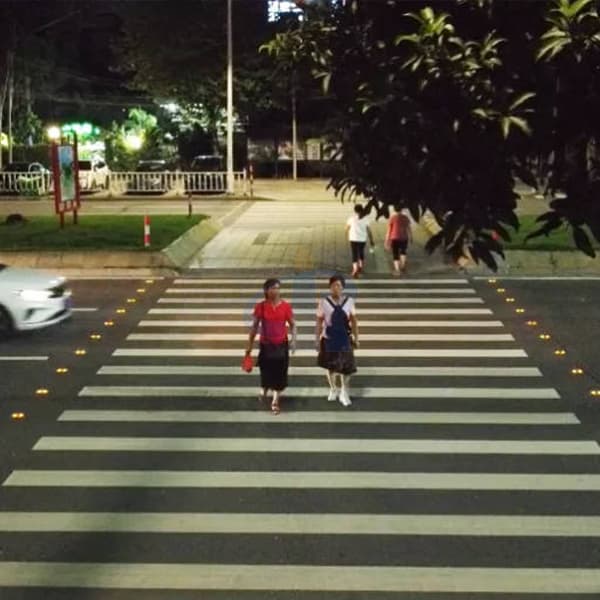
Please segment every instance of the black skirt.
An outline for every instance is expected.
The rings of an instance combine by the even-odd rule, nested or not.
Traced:
[[[278,391],[283,391],[288,385],[289,349],[287,341],[282,344],[265,344],[261,343],[257,362],[260,370],[261,384],[262,388]]]
[[[351,375],[357,372],[357,369],[354,354],[352,348],[344,351],[327,351],[325,347],[325,339],[323,338],[320,343],[320,349],[317,361],[318,366],[329,371],[345,375]]]

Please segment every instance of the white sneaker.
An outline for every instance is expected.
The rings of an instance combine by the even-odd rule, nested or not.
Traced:
[[[328,401],[330,402],[334,402],[338,400],[338,396],[339,392],[337,389],[330,389],[330,391],[328,397]]]
[[[347,407],[351,405],[352,403],[346,390],[342,389],[340,392],[339,397],[339,401],[343,406]]]

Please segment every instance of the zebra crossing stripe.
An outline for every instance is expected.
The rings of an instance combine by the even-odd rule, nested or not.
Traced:
[[[542,374],[539,369],[532,367],[427,367],[420,366],[410,367],[369,367],[361,366],[360,370],[351,378],[354,380],[372,376],[417,377],[486,377],[501,378],[508,377],[513,378],[530,377],[541,378]],[[258,377],[257,371],[252,375],[242,372],[238,366],[163,365],[108,365],[100,368],[97,375],[122,375],[131,376],[144,375],[157,376],[161,375],[178,376],[235,375],[246,377]],[[324,376],[324,370],[319,367],[308,367],[290,366],[289,371],[290,376]]]
[[[517,412],[444,412],[364,411],[353,412],[343,411],[287,411],[281,414],[281,420],[286,423],[381,424],[413,424],[514,425],[578,425],[580,422],[574,413],[556,412],[525,413]],[[273,423],[272,415],[262,411],[214,411],[128,410],[91,410],[67,410],[62,413],[58,420],[62,422],[123,422],[196,423]]]
[[[411,357],[432,359],[441,358],[527,358],[526,352],[521,349],[496,349],[474,348],[469,349],[457,348],[438,349],[426,348],[420,349],[408,348],[404,349],[391,348],[387,349],[362,349],[356,352],[361,357],[368,358],[373,357],[382,358]],[[113,351],[113,356],[120,357],[240,357],[240,350],[234,348],[228,349],[218,348],[214,349],[208,348],[120,348]],[[316,350],[300,349],[295,352],[294,357],[303,358],[316,358]]]
[[[476,294],[475,290],[471,288],[410,288],[409,287],[396,289],[384,288],[368,288],[364,290],[365,293],[374,294],[390,294],[390,293],[406,295],[415,294],[447,294],[451,295],[456,294]],[[240,288],[168,288],[164,293],[171,294],[206,294],[223,296],[228,295],[244,295],[250,298],[259,297],[263,297],[262,292]],[[290,291],[291,296],[302,295],[312,295],[322,297],[330,292],[326,289],[322,288],[316,289],[292,289]],[[359,294],[363,290],[357,290]]]
[[[27,512],[1,511],[0,516],[0,532],[70,532],[235,534],[328,535],[404,535],[451,536],[580,537],[600,537],[600,517],[592,516],[454,515],[403,514],[397,515],[365,514],[276,513],[142,513],[120,512]]]
[[[596,594],[600,586],[600,571],[596,569],[554,568],[430,567],[326,566],[294,565],[187,564],[117,563],[7,562],[0,562],[0,587],[11,587],[146,590],[223,590],[231,594],[237,590],[251,591],[332,592],[348,592],[371,593],[384,592],[495,593]]]
[[[404,308],[367,309],[360,307],[359,316],[368,315],[380,315],[450,315],[454,316],[463,315],[493,315],[492,310],[485,308]],[[166,309],[162,308],[158,308],[150,309],[148,314],[191,315],[226,315],[230,316],[241,315],[250,315],[252,312],[252,307],[249,306],[245,309],[239,307],[233,308],[170,308]],[[310,315],[315,316],[316,312],[316,305],[315,308],[294,308],[294,315]]]
[[[414,439],[375,439],[267,438],[252,438],[232,437],[228,438],[140,437],[66,436],[45,436],[34,445],[34,451],[53,451],[148,452],[208,452],[243,453],[341,453],[364,454],[374,453],[387,454],[485,454],[521,455],[600,455],[600,446],[594,441],[514,440]]]
[[[515,342],[514,337],[510,334],[424,334],[420,333],[410,334],[395,333],[391,334],[368,334],[362,333],[360,337],[362,342],[375,341],[384,341],[443,342],[447,341],[458,342]],[[248,339],[248,333],[135,333],[127,336],[127,341],[244,341]],[[297,341],[314,341],[315,337],[314,334],[298,334]]]
[[[159,488],[197,488],[342,489],[381,489],[462,490],[579,491],[600,492],[600,475],[592,474],[493,473],[405,472],[360,472],[346,471],[340,472],[322,471],[318,472],[280,471],[200,471],[128,470],[17,470],[12,472],[2,485],[9,487]]]
[[[515,399],[560,399],[559,393],[553,388],[495,388],[473,387],[410,387],[374,388],[355,388],[351,392],[353,398],[389,398],[393,399],[414,398],[458,399],[474,398]],[[246,386],[141,386],[85,386],[79,393],[80,397],[198,397],[206,398],[227,397],[244,397],[253,393],[253,388]],[[323,397],[326,392],[324,387],[297,387],[289,390],[289,397]]]
[[[0,356],[0,362],[43,362],[49,360],[49,356],[44,356],[40,355],[36,356],[26,356],[10,355],[5,356]]]
[[[347,288],[360,287],[367,287],[371,285],[388,285],[392,288],[414,285],[469,285],[469,279],[447,278],[441,278],[389,279],[369,279],[347,280]],[[261,287],[265,280],[258,278],[233,278],[182,278],[174,280],[174,285],[189,285],[196,286],[205,284],[212,285],[255,284]],[[313,278],[298,277],[292,278],[288,277],[284,277],[280,279],[283,285],[316,285],[327,286],[329,277]]]
[[[503,327],[502,321],[486,320],[458,320],[454,321],[434,320],[370,320],[360,319],[361,330],[372,328],[383,328],[387,329],[404,328],[498,328]],[[232,320],[216,320],[212,319],[198,320],[160,320],[143,320],[138,323],[139,328],[158,327],[179,328],[184,327],[188,328],[203,327],[209,328],[218,327],[222,328],[233,327],[237,328],[248,327],[253,323],[250,319]],[[295,322],[299,329],[310,328],[314,330],[316,320],[296,320]]]
[[[437,298],[425,297],[403,298],[372,298],[360,297],[359,301],[360,305],[369,304],[445,304],[483,304],[484,300],[480,298],[464,297],[452,297],[448,298],[444,297]],[[160,298],[157,303],[161,304],[242,304],[256,301],[258,297],[254,298],[191,298]],[[295,299],[293,305],[304,304],[316,305],[316,297],[314,298],[303,298]]]

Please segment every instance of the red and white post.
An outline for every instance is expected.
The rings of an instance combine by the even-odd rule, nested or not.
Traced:
[[[151,231],[150,218],[148,215],[144,216],[144,247],[148,249],[151,245]]]

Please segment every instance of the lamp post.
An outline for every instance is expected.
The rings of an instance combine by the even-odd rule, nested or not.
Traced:
[[[230,195],[234,193],[234,181],[233,140],[233,52],[232,17],[232,0],[227,0],[227,191]]]

